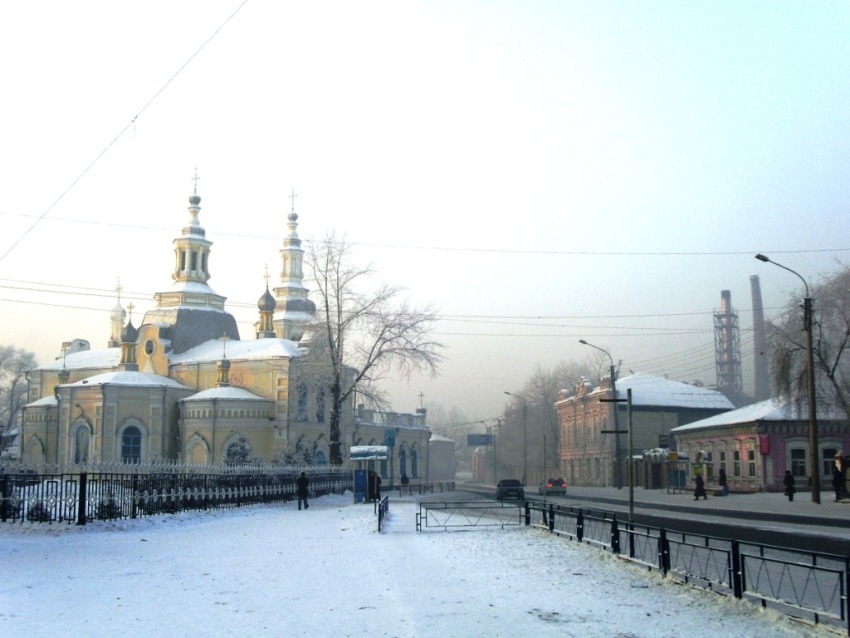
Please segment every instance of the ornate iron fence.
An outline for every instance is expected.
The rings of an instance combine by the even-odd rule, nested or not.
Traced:
[[[159,464],[152,466],[121,466],[127,471],[113,470],[112,466],[95,471],[37,473],[32,470],[0,471],[0,521],[15,523],[74,523],[83,525],[91,521],[141,517],[173,513],[183,510],[201,510],[236,507],[253,504],[287,501],[295,498],[295,480],[300,471],[309,471],[311,497],[353,489],[350,469],[321,467],[312,469],[250,466],[209,468],[190,468]]]

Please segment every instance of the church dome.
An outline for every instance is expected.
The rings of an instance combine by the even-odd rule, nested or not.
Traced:
[[[258,307],[260,311],[273,312],[276,307],[276,301],[269,291],[267,287],[265,291],[258,301]]]
[[[197,206],[200,204],[201,198],[195,191],[189,198],[189,203],[193,206]]]
[[[136,343],[138,336],[138,332],[136,328],[132,325],[132,319],[127,324],[122,331],[121,336],[122,343]]]
[[[119,302],[112,310],[110,314],[110,318],[115,322],[123,324],[125,318],[127,314],[124,308],[123,308]]]
[[[298,298],[287,298],[285,306],[285,311],[302,312],[315,315],[316,311],[316,307],[315,303],[308,299]]]

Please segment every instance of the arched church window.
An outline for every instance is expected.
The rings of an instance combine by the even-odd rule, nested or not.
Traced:
[[[316,421],[319,423],[325,423],[325,390],[324,386],[320,386],[317,393],[316,402]]]
[[[124,429],[121,439],[121,458],[123,463],[136,464],[141,462],[141,443],[142,437],[140,429],[135,426],[130,426]]]
[[[411,474],[412,478],[419,478],[418,461],[418,456],[416,451],[412,450],[410,454]]]
[[[191,251],[190,256],[190,270],[192,271],[196,271],[197,269],[197,252],[195,251]]]
[[[75,430],[74,441],[74,463],[86,463],[89,459],[90,435],[88,427],[85,425],[81,425]]]
[[[307,421],[307,409],[308,391],[306,382],[302,381],[298,383],[297,398],[297,420],[302,421]]]
[[[401,449],[399,453],[399,471],[400,475],[407,473],[407,455],[405,450]]]
[[[323,466],[327,465],[326,457],[323,451],[317,450],[315,454],[314,461],[315,466]]]

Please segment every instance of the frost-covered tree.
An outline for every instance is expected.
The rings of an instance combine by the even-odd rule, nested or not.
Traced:
[[[846,267],[813,287],[810,293],[813,299],[813,348],[816,394],[819,409],[832,407],[841,410],[850,417],[850,305],[850,268]],[[767,323],[771,362],[771,375],[776,397],[791,401],[802,413],[807,399],[806,336],[804,329],[803,298],[795,295],[788,303],[787,308],[779,320]]]
[[[0,347],[0,454],[14,441],[15,430],[19,424],[23,406],[27,403],[28,387],[26,372],[36,367],[35,355],[31,352],[8,345]]]
[[[322,340],[325,347],[317,350],[323,352],[330,379],[330,423],[329,432],[330,464],[339,466],[343,462],[340,435],[341,407],[356,390],[358,398],[379,408],[387,404],[378,383],[390,372],[407,379],[413,372],[427,372],[434,375],[441,360],[442,345],[430,337],[436,318],[432,307],[416,308],[400,298],[403,289],[385,284],[368,289],[368,280],[374,273],[371,267],[360,267],[353,263],[350,247],[344,239],[338,239],[332,234],[321,241],[311,242],[306,261],[318,294],[317,313],[322,324],[316,338]]]

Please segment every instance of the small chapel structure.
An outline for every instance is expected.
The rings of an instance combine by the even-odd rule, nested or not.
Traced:
[[[268,284],[259,299],[254,339],[241,340],[235,318],[226,310],[225,298],[210,287],[211,243],[199,221],[201,199],[196,190],[189,198],[188,221],[175,240],[171,286],[154,295],[155,307],[145,313],[138,327],[119,301],[110,313],[111,330],[106,349],[91,349],[85,340],[68,341],[61,357],[28,373],[30,400],[24,411],[21,440],[22,459],[32,465],[55,464],[127,463],[140,464],[168,461],[198,465],[266,463],[325,465],[330,459],[330,370],[322,366],[324,341],[317,337],[322,326],[303,280],[303,251],[297,231],[299,218],[292,207],[281,251],[280,283],[270,291]],[[429,433],[422,408],[414,418],[359,419],[350,398],[342,407],[340,437],[343,459],[352,445],[383,445],[391,428],[396,461],[379,468],[385,478],[400,477],[403,472],[426,481]],[[345,371],[353,379],[353,368]]]

